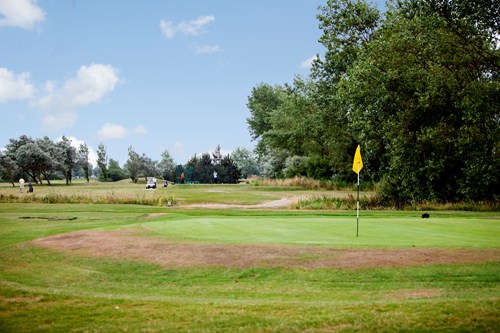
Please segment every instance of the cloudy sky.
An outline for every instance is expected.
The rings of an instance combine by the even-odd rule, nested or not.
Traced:
[[[238,147],[253,148],[246,121],[250,114],[246,106],[251,89],[260,83],[281,84],[292,82],[295,75],[307,76],[312,57],[325,51],[318,41],[321,34],[316,17],[319,6],[325,4],[327,0],[258,0],[246,1],[224,0],[156,0],[138,1],[62,0],[0,0],[0,115],[0,147],[5,146],[9,140],[25,134],[34,138],[48,137],[55,141],[64,134],[75,142],[85,142],[95,150],[100,142],[105,144],[109,156],[123,164],[127,158],[127,150],[130,145],[140,154],[144,153],[159,161],[161,152],[167,148],[177,163],[185,163],[192,155],[211,151],[219,144],[226,153]]]

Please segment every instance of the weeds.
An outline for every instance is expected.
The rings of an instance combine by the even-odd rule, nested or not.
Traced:
[[[274,179],[254,178],[248,181],[249,184],[256,186],[270,186],[293,187],[299,187],[310,190],[357,190],[357,186],[356,184],[343,181],[323,180],[312,179],[305,177],[298,177],[284,179]],[[375,184],[371,182],[365,182],[360,185],[360,190],[365,191],[371,191],[375,189]]]
[[[500,211],[500,204],[488,202],[468,202],[446,203],[439,203],[425,202],[418,204],[414,204],[403,207],[392,207],[384,205],[377,196],[365,197],[360,197],[360,203],[361,209],[368,210],[391,210],[391,209],[419,211],[464,211],[487,212],[495,212]],[[315,196],[305,199],[301,199],[291,207],[300,210],[352,210],[356,209],[356,198],[351,193],[346,197],[338,197],[322,195],[323,196]]]
[[[153,206],[171,206],[177,204],[177,202],[174,194],[170,194],[150,195],[146,196],[145,194],[127,195],[121,194],[114,191],[108,192],[101,196],[96,195],[91,192],[80,194],[64,195],[57,191],[56,191],[40,195],[18,195],[10,194],[8,195],[0,194],[0,203],[33,203],[56,204],[129,204]]]

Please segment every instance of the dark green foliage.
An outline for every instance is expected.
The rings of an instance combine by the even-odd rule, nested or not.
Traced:
[[[181,172],[185,172],[185,181],[188,182],[194,181],[207,184],[216,182],[219,183],[238,183],[241,173],[240,169],[233,160],[230,155],[222,156],[220,150],[220,146],[218,146],[212,156],[208,153],[203,153],[200,158],[195,155],[189,160],[183,170],[184,171],[178,172],[181,170],[178,166],[177,176],[179,181]],[[217,175],[217,178],[214,177],[214,171]]]
[[[124,170],[120,167],[119,162],[112,159],[109,160],[108,174],[109,180],[114,181],[119,181],[127,178],[128,177]]]
[[[431,0],[389,1],[383,20],[377,10],[364,1],[344,0],[329,0],[318,16],[323,35],[319,40],[328,50],[315,60],[308,81],[296,78],[292,85],[272,87],[263,83],[253,90],[248,103],[251,115],[248,121],[253,138],[258,140],[258,154],[274,167],[269,175],[274,177],[299,176],[334,179],[338,181],[354,181],[355,175],[350,168],[357,143],[361,144],[364,167],[362,173],[365,180],[382,182],[380,199],[390,205],[401,206],[429,200],[438,202],[495,201],[500,199],[500,66],[498,1]],[[273,151],[279,151],[283,161],[280,166]]]

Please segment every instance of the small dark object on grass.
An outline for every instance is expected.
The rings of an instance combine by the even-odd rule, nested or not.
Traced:
[[[78,218],[76,217],[65,218],[49,217],[39,217],[25,216],[21,216],[23,217],[19,217],[19,219],[44,219],[50,221],[67,220],[72,221],[70,220],[75,220]]]
[[[427,218],[427,219],[431,216],[427,213],[423,213],[425,214],[422,214],[422,218],[424,219]]]

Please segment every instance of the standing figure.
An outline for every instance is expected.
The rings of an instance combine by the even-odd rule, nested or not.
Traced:
[[[20,192],[23,192],[25,180],[22,178],[19,179],[20,188]]]
[[[184,172],[182,172],[180,177],[181,179],[181,183],[184,184],[184,181],[185,177]]]
[[[217,182],[217,179],[218,175],[217,171],[215,171],[213,172],[214,184],[218,183]]]

